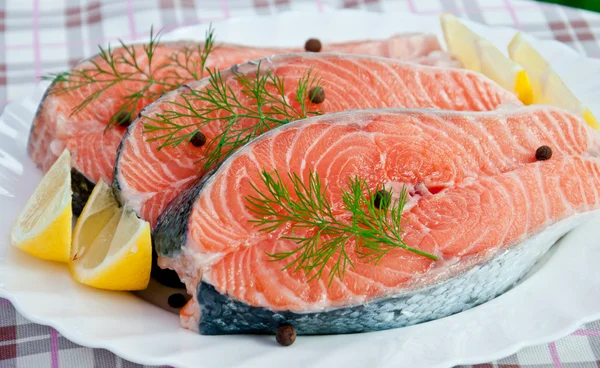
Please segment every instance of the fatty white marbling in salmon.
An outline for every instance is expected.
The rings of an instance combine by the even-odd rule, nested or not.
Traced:
[[[244,88],[238,80],[238,75],[254,76],[259,68],[263,72],[269,71],[285,81],[285,96],[297,110],[298,104],[294,104],[297,82],[310,70],[312,76],[319,79],[326,96],[323,102],[318,104],[308,103],[310,109],[318,110],[322,114],[360,109],[389,107],[434,108],[461,111],[488,111],[505,104],[522,105],[517,97],[482,75],[461,69],[424,66],[385,58],[321,53],[317,54],[302,53],[277,56],[255,61],[235,67],[220,74],[224,81],[240,101],[246,101],[247,107],[253,108],[251,99],[245,95]],[[121,201],[135,210],[141,217],[154,225],[158,216],[175,196],[206,171],[203,164],[213,140],[217,140],[229,124],[228,118],[206,122],[188,109],[188,102],[196,112],[214,109],[208,102],[198,100],[197,94],[213,88],[208,77],[167,94],[144,110],[125,135],[119,148],[115,170],[115,182]],[[156,118],[161,114],[174,115],[174,111],[182,116],[169,120],[168,128],[174,124],[187,127],[177,134],[184,134],[198,130],[206,139],[208,143],[199,148],[188,142],[184,142],[175,147],[168,146],[160,148],[162,140],[150,141],[162,135],[165,131],[147,132],[147,124],[156,125]],[[257,124],[257,118],[242,118],[236,124],[236,129],[246,129]],[[221,116],[222,111],[215,111],[212,115]]]
[[[242,148],[172,201],[158,220],[154,240],[162,265],[176,270],[194,297],[182,314],[184,325],[206,334],[241,333],[273,333],[281,324],[292,324],[300,334],[348,333],[400,327],[447,316],[481,304],[503,293],[523,276],[559,238],[600,207],[600,137],[576,115],[548,106],[504,108],[493,112],[460,112],[390,109],[355,111],[321,116],[288,124],[267,132]],[[353,263],[343,278],[335,277],[329,288],[324,280],[309,281],[307,275],[272,261],[268,254],[296,249],[289,226],[262,233],[248,220],[257,219],[247,208],[245,198],[264,186],[260,179],[261,171],[293,172],[306,181],[310,171],[318,173],[328,187],[327,196],[343,221],[340,193],[354,174],[366,178],[371,189],[384,184],[392,188],[407,187],[412,198],[402,214],[405,244],[438,257],[436,261],[400,248],[391,251],[376,265],[367,263],[353,252],[353,242],[346,245]],[[554,155],[547,161],[536,161],[535,152],[542,144],[551,147]],[[295,229],[294,236],[302,236],[302,229]]]
[[[133,119],[147,105],[164,93],[187,82],[191,82],[204,73],[201,61],[202,46],[191,42],[156,43],[156,38],[154,46],[140,44],[123,48],[113,48],[109,54],[113,62],[111,67],[100,54],[80,62],[74,70],[82,71],[87,70],[88,76],[92,76],[93,83],[82,82],[81,78],[70,78],[68,82],[55,82],[48,89],[40,104],[33,123],[28,145],[28,153],[41,170],[46,171],[66,147],[71,153],[75,181],[74,188],[74,209],[77,214],[82,208],[95,182],[102,179],[109,184],[112,180],[117,148],[125,132],[125,128],[117,127],[106,130],[111,118],[132,100],[127,97],[134,93],[149,88],[128,110],[131,116],[125,119]],[[398,35],[382,40],[370,40],[323,45],[323,51],[380,56],[432,65],[457,66],[461,64],[442,51],[436,35],[412,33]],[[299,48],[259,48],[217,43],[203,66],[212,69],[223,69],[254,59],[277,54],[303,51]],[[92,99],[83,109],[75,110],[84,100]],[[161,82],[150,85],[146,82],[150,76]],[[108,72],[96,74],[95,67],[99,67]],[[112,65],[121,77],[115,77],[111,71]],[[151,61],[147,51],[149,47],[153,48]],[[100,96],[94,95],[106,88]],[[124,56],[129,62],[122,62]]]

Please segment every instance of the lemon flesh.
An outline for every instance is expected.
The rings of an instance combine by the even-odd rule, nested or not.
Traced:
[[[508,90],[514,92],[523,103],[530,104],[533,97],[532,90],[527,71],[523,67],[506,56],[490,42],[475,33],[467,27],[456,17],[450,14],[445,14],[441,16],[441,23],[443,30],[444,36],[449,52],[461,62],[465,68],[483,74]]]
[[[68,262],[70,258],[71,246],[72,217],[71,202],[72,193],[71,188],[71,176],[70,153],[65,150],[59,157],[46,174],[34,192],[17,218],[11,232],[11,243],[16,247],[36,257],[47,260],[63,262]]]
[[[559,76],[537,50],[519,32],[511,42],[509,46],[509,52],[511,59],[523,66],[527,71],[530,78],[533,94],[533,98],[532,103],[551,105],[576,112],[582,115],[586,122],[594,129],[599,129],[600,127],[597,120],[589,109],[585,108],[573,93],[572,93]]]
[[[75,280],[83,284],[97,288],[113,290],[140,290],[146,288],[150,277],[152,254],[150,231],[150,227],[148,223],[138,218],[133,211],[125,208],[120,208],[109,186],[100,180],[93,191],[76,224],[73,236],[71,271]]]

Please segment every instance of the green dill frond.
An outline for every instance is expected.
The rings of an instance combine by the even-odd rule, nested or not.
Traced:
[[[375,202],[376,193],[381,190],[386,190],[384,186],[379,187],[372,191],[365,180],[357,176],[349,179],[348,188],[341,193],[344,209],[349,215],[349,219],[340,219],[335,215],[327,195],[327,188],[316,173],[310,173],[306,184],[297,174],[287,174],[291,185],[288,190],[277,171],[270,173],[263,171],[260,177],[262,190],[252,183],[254,194],[246,197],[246,208],[257,218],[249,221],[260,231],[270,233],[284,226],[290,226],[292,235],[295,229],[305,229],[306,236],[285,236],[281,238],[294,241],[298,246],[293,251],[268,254],[272,261],[289,261],[284,268],[304,272],[310,280],[320,279],[329,266],[328,275],[329,285],[336,278],[343,278],[345,271],[354,266],[346,246],[348,242],[354,240],[356,244],[355,249],[359,258],[376,264],[391,250],[400,248],[437,261],[437,257],[406,245],[402,239],[402,213],[407,200],[407,192],[404,188],[397,200],[386,199],[378,207]]]
[[[149,42],[140,46],[125,44],[122,40],[118,41],[120,47],[114,48],[110,45],[105,48],[99,45],[98,61],[92,60],[85,61],[88,65],[57,74],[52,74],[42,78],[46,80],[53,80],[56,84],[49,93],[57,95],[68,93],[86,88],[94,90],[70,112],[72,116],[86,109],[90,103],[97,100],[114,87],[135,84],[135,89],[128,89],[128,93],[124,98],[122,104],[109,120],[106,129],[111,129],[125,112],[133,117],[141,107],[145,101],[152,101],[157,99],[165,92],[176,89],[182,84],[188,81],[198,79],[202,74],[211,51],[215,48],[215,41],[214,32],[211,27],[207,33],[205,43],[192,48],[187,46],[180,50],[176,50],[166,58],[171,61],[178,60],[181,53],[187,55],[184,59],[184,64],[176,64],[185,72],[172,71],[167,78],[159,74],[165,68],[172,69],[173,65],[169,62],[158,63],[156,59],[156,53],[161,41],[162,31],[156,32],[151,28]],[[141,65],[139,60],[146,60],[147,64]]]
[[[171,110],[167,107],[163,113],[145,117],[148,121],[145,125],[145,133],[160,133],[147,140],[160,142],[159,149],[169,146],[174,147],[189,140],[205,126],[212,124],[222,124],[222,131],[207,143],[206,156],[201,160],[203,172],[211,168],[239,148],[270,129],[293,121],[320,114],[320,112],[309,108],[307,101],[307,91],[321,83],[321,79],[314,75],[313,69],[308,69],[297,82],[293,93],[299,107],[293,107],[287,95],[285,78],[277,75],[270,70],[263,71],[259,62],[255,73],[245,74],[233,71],[231,79],[225,78],[220,71],[207,69],[208,77],[206,88],[181,92],[181,101],[171,101]],[[242,126],[239,122],[243,119],[252,119],[255,123]],[[242,92],[235,93],[230,83],[238,83]],[[246,98],[239,98],[240,94]]]

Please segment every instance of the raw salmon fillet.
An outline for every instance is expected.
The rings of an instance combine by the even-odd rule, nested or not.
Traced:
[[[44,171],[48,169],[65,147],[70,150],[75,171],[74,206],[82,207],[88,196],[79,197],[81,191],[91,190],[91,183],[101,179],[111,183],[117,148],[126,129],[116,127],[105,132],[106,124],[125,102],[128,95],[143,88],[146,83],[129,81],[116,84],[77,113],[72,114],[74,108],[87,98],[100,90],[102,83],[96,83],[61,94],[52,94],[59,87],[69,87],[63,83],[51,85],[44,96],[34,119],[27,149],[34,162]],[[436,35],[416,34],[399,35],[383,40],[354,42],[324,45],[324,51],[364,54],[382,56],[432,65],[445,65],[458,66],[457,62],[441,50]],[[156,47],[152,61],[148,62],[143,50],[148,45],[138,45],[134,48],[139,69],[147,73],[150,68],[157,70],[159,66],[169,65],[156,72],[155,76],[159,80],[167,81],[180,85],[197,79],[183,68],[174,64],[169,58],[175,55],[180,63],[185,64],[183,49],[195,45],[191,43],[178,42],[161,44]],[[250,60],[276,54],[302,51],[298,49],[270,48],[257,48],[223,44],[217,46],[211,53],[205,66],[211,69],[223,69]],[[105,68],[107,63],[97,56],[77,64],[76,69],[91,69],[94,62]],[[145,79],[144,75],[133,67],[119,63],[120,73],[131,73],[133,78]],[[134,116],[152,100],[142,99],[137,104]],[[153,85],[151,91],[154,96],[166,91],[160,85]],[[115,60],[124,55],[124,48],[114,50]],[[199,60],[197,49],[189,64]],[[107,79],[101,76],[96,79]]]
[[[241,92],[242,87],[236,75],[255,75],[260,64],[260,71],[270,70],[272,74],[284,78],[288,100],[294,100],[298,80],[310,69],[312,74],[320,79],[326,96],[324,103],[308,105],[324,114],[348,110],[389,107],[434,108],[451,110],[480,111],[492,110],[503,104],[522,105],[516,96],[479,74],[460,69],[431,67],[405,63],[395,60],[353,55],[321,54],[308,54],[304,53],[278,56],[251,62],[221,73],[223,79],[239,98],[250,106],[252,102]],[[167,146],[158,151],[161,141],[148,141],[164,132],[147,132],[146,124],[155,124],[156,117],[169,111],[185,112],[186,99],[198,111],[209,108],[208,102],[195,100],[189,89],[202,91],[212,87],[208,78],[187,85],[166,95],[145,109],[128,130],[119,149],[115,172],[115,185],[119,192],[120,199],[153,225],[168,203],[183,189],[204,173],[203,166],[209,144],[197,148],[189,142],[182,143],[175,147]],[[227,119],[216,120],[197,128],[201,120],[187,112],[187,116],[172,121],[178,124],[191,126],[181,132],[199,130],[209,142],[222,133],[227,125]],[[257,125],[256,119],[245,118],[237,123],[241,129]]]
[[[208,174],[176,198],[158,220],[153,239],[162,265],[176,270],[194,299],[184,310],[183,324],[204,334],[241,333],[273,333],[281,324],[291,324],[301,334],[349,333],[400,327],[447,316],[490,300],[517,282],[560,236],[569,231],[590,212],[600,209],[600,136],[576,116],[555,108],[537,105],[492,112],[454,112],[430,110],[388,109],[356,111],[326,115],[287,124],[265,133],[229,157],[212,173]],[[282,269],[286,263],[274,262],[266,255],[293,250],[299,246],[285,237],[300,236],[310,230],[285,226],[269,233],[260,231],[248,220],[257,219],[247,208],[245,198],[256,193],[251,185],[265,191],[260,172],[296,173],[305,183],[311,171],[320,175],[338,220],[350,221],[343,208],[340,194],[355,175],[365,178],[371,190],[383,184],[397,196],[404,187],[410,195],[402,216],[405,244],[438,257],[437,261],[397,248],[386,254],[376,266],[357,256],[352,241],[345,245],[355,267],[348,269],[342,279],[336,276],[329,288],[325,280],[308,281],[305,273]],[[549,145],[554,153],[549,161],[536,161],[535,150],[542,145]]]

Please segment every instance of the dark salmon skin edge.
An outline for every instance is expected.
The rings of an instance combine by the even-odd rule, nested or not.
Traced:
[[[274,311],[268,308],[251,306],[218,292],[214,286],[202,281],[197,286],[197,301],[200,307],[199,333],[207,335],[238,334],[274,334],[281,325],[292,325],[300,335],[344,334],[376,331],[409,326],[442,318],[467,310],[487,302],[501,295],[518,283],[561,237],[572,229],[553,234],[549,241],[530,244],[526,241],[509,248],[486,261],[450,279],[431,286],[386,297],[358,305],[337,308],[319,312],[298,313],[289,311]],[[159,217],[153,233],[153,245],[159,256],[173,258],[180,254],[185,245],[189,220],[196,200],[209,180],[230,157],[198,179],[169,203],[166,209]]]
[[[183,247],[186,242],[188,223],[196,199],[207,182],[220,165],[219,165],[197,179],[188,187],[176,196],[167,206],[164,212],[158,217],[156,226],[153,232],[152,243],[158,255],[163,257],[172,258],[181,253]]]
[[[328,309],[323,311],[311,312],[274,311],[268,308],[251,306],[220,293],[211,285],[202,280],[197,287],[197,300],[200,306],[199,333],[207,335],[236,334],[275,334],[278,327],[285,325],[292,325],[298,334],[308,335],[359,333],[405,327],[450,316],[485,303],[501,295],[518,283],[545,254],[556,241],[571,229],[569,228],[552,235],[548,242],[523,242],[500,253],[483,263],[474,267],[463,273],[445,281],[430,286],[385,297],[356,305]]]
[[[72,200],[72,210],[75,216],[79,216],[83,210],[84,207],[87,202],[95,184],[86,177],[80,172],[73,167],[71,170],[71,178]]]
[[[315,335],[360,333],[405,327],[434,320],[452,315],[484,303],[500,295],[510,286],[481,298],[471,298],[459,306],[446,308],[439,306],[426,316],[408,317],[404,315],[405,308],[409,306],[408,302],[412,296],[404,296],[321,312],[313,313],[298,313],[287,311],[275,311],[262,307],[255,307],[233,299],[220,293],[210,284],[202,282],[198,288],[198,300],[200,307],[199,334],[206,335],[243,334],[265,334],[274,335],[279,327],[285,325],[292,325],[299,335]]]

